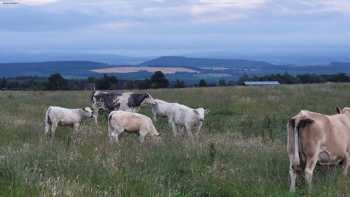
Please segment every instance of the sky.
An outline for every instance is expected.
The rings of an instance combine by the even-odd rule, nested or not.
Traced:
[[[114,54],[130,56],[190,55],[195,56],[228,56],[236,58],[247,57],[259,58],[268,57],[277,59],[286,56],[290,57],[297,56],[336,58],[343,59],[347,57],[350,45],[350,0],[95,0],[0,0],[0,53],[81,53]]]

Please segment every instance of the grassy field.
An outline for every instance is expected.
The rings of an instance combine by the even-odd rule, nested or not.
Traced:
[[[141,146],[135,135],[123,135],[118,145],[109,145],[107,139],[106,118],[101,118],[102,124],[100,130],[94,126],[93,121],[83,124],[79,143],[74,143],[71,137],[71,130],[66,128],[58,128],[54,144],[49,144],[43,136],[43,121],[46,108],[50,105],[56,105],[68,107],[81,107],[89,105],[89,92],[0,92],[0,196],[153,196],[277,196],[300,196],[306,194],[305,187],[300,183],[297,194],[289,194],[288,189],[288,160],[286,152],[286,123],[288,118],[302,109],[307,109],[333,115],[336,106],[350,106],[350,84],[324,84],[322,85],[304,85],[269,87],[235,87],[155,90],[149,91],[153,96],[169,101],[180,102],[194,107],[203,106],[211,110],[205,121],[201,136],[193,142],[183,137],[174,138],[165,120],[157,122],[156,126],[162,134],[162,142],[156,143],[150,138]],[[339,168],[317,168],[312,196],[339,196]],[[150,110],[146,106],[142,112],[150,115]]]

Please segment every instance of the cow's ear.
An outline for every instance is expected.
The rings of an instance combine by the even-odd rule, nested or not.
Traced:
[[[195,109],[193,109],[194,112],[198,115],[199,115],[199,112]]]
[[[341,114],[342,112],[341,108],[339,106],[335,108],[337,109],[336,110],[338,114]]]
[[[206,108],[203,110],[205,110],[205,114],[209,114],[210,110]]]

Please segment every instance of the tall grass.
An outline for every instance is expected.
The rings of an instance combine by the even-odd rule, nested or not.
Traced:
[[[81,107],[89,105],[89,92],[0,92],[0,196],[153,196],[297,196],[306,194],[303,184],[298,185],[298,191],[295,195],[288,192],[288,158],[285,150],[286,126],[287,119],[302,109],[306,109],[328,114],[334,113],[336,106],[350,106],[350,84],[323,84],[268,87],[235,87],[151,90],[150,92],[154,97],[173,102],[179,102],[195,107],[203,106],[210,109],[210,113],[206,118],[200,138],[193,141],[181,137],[173,138],[166,121],[157,121],[156,126],[162,134],[162,140],[158,143],[146,138],[145,144],[139,144],[136,135],[123,135],[119,144],[109,145],[106,138],[106,118],[101,116],[102,127],[98,130],[90,120],[82,125],[80,143],[75,143],[71,137],[71,128],[58,128],[53,145],[43,137],[43,119],[46,108],[50,105],[70,107]],[[312,196],[339,196],[338,168],[317,168]],[[146,106],[141,112],[150,115],[150,110]]]

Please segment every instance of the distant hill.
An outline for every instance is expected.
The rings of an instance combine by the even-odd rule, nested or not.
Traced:
[[[0,63],[0,77],[33,76],[48,76],[54,73],[59,73],[68,78],[85,78],[91,76],[101,76],[103,72],[94,72],[93,70],[113,69],[113,72],[105,72],[110,75],[114,75],[121,79],[144,79],[150,76],[154,71],[155,67],[166,67],[161,69],[169,70],[176,69],[173,67],[183,67],[181,72],[172,72],[166,73],[168,78],[171,80],[181,79],[189,83],[197,83],[198,80],[203,79],[214,82],[220,79],[224,79],[228,81],[232,80],[236,80],[243,75],[247,74],[251,76],[255,75],[260,76],[270,74],[282,73],[299,74],[308,73],[321,74],[350,73],[350,63],[346,62],[333,62],[328,64],[314,65],[275,65],[267,62],[261,61],[234,59],[197,58],[173,56],[165,56],[141,63],[129,66],[130,72],[125,72],[125,66],[116,64],[102,63],[98,61],[47,61],[27,63]],[[138,67],[140,72],[134,72],[134,67]],[[140,67],[153,67],[148,69]],[[195,71],[184,71],[187,69]]]
[[[22,63],[0,63],[0,76],[12,77],[17,76],[47,76],[53,73],[60,73],[67,77],[86,77],[95,74],[89,70],[107,67],[108,64],[96,62],[86,61],[53,61],[51,62],[44,62]]]
[[[287,71],[292,74],[312,73],[319,74],[329,74],[342,73],[346,73],[350,74],[350,63],[348,62],[330,62],[332,63],[321,65],[305,65],[293,66],[289,66]]]
[[[189,57],[173,56],[163,56],[165,57],[161,57],[141,63],[140,65],[143,66],[181,66],[198,68],[209,67],[224,67],[229,68],[236,67],[234,68],[241,67],[260,67],[273,66],[273,65],[267,62],[259,61],[245,60],[237,59],[226,59],[204,58],[193,58]]]

